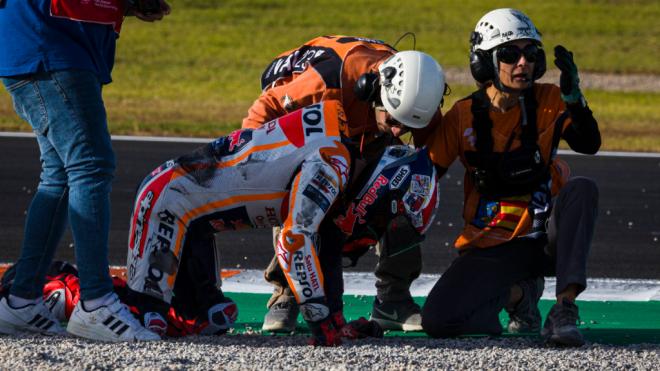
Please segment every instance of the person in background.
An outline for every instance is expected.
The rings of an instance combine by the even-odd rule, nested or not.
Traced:
[[[0,299],[0,333],[9,334],[25,331],[62,335],[65,331],[44,305],[42,295],[45,277],[68,221],[73,232],[76,259],[79,272],[81,299],[75,307],[66,329],[69,333],[85,338],[108,341],[157,340],[159,336],[143,327],[113,293],[108,261],[108,235],[110,216],[109,195],[115,167],[115,159],[108,130],[106,112],[102,96],[102,86],[111,82],[117,40],[124,17],[131,14],[146,22],[158,21],[171,12],[169,6],[164,0],[109,0],[105,1],[43,0],[3,0],[0,4],[0,76],[12,98],[17,114],[30,124],[38,142],[42,167],[39,184],[28,211],[21,254],[17,263],[14,281],[8,293]]]
[[[578,309],[574,300],[586,287],[586,263],[594,231],[598,200],[598,188],[593,180],[583,177],[570,177],[567,165],[556,156],[558,141],[563,138],[574,151],[585,154],[596,154],[601,143],[598,125],[580,90],[578,72],[571,52],[560,46],[554,48],[555,64],[561,72],[559,86],[535,82],[545,73],[546,61],[540,33],[526,15],[515,9],[495,9],[479,19],[471,38],[470,68],[480,90],[457,102],[444,116],[442,124],[430,137],[428,144],[431,158],[442,175],[457,157],[465,167],[464,212],[465,226],[455,242],[459,255],[431,290],[423,307],[422,326],[431,337],[442,337],[477,333],[498,334],[503,331],[497,314],[504,308],[509,314],[508,332],[539,332],[550,343],[578,346],[585,342],[577,327]],[[543,275],[557,275],[556,302],[552,307],[541,330],[541,317],[537,304],[543,292]]]
[[[354,36],[331,35],[318,37],[279,55],[268,65],[261,78],[262,93],[250,108],[242,126],[246,128],[260,127],[271,120],[300,107],[329,99],[341,100],[346,112],[347,120],[340,129],[346,144],[360,153],[356,166],[379,157],[385,147],[392,144],[401,144],[401,136],[410,131],[416,146],[424,141],[433,127],[437,126],[441,118],[438,104],[433,102],[434,97],[432,93],[416,102],[418,109],[415,119],[411,116],[404,118],[403,111],[413,107],[411,101],[398,107],[398,100],[381,100],[381,90],[393,89],[393,85],[381,88],[385,80],[399,77],[384,75],[381,66],[396,57],[396,50],[382,41]],[[421,239],[402,234],[402,228],[395,233],[389,229],[379,240],[361,239],[362,244],[375,245],[379,259],[375,269],[377,293],[371,316],[384,330],[421,331],[420,309],[410,294],[410,285],[421,273]],[[274,292],[267,305],[269,310],[264,319],[263,330],[288,333],[295,330],[299,309],[274,257],[265,272],[265,279],[274,285]],[[275,241],[280,228],[274,228]],[[443,74],[441,90],[446,88]],[[386,117],[386,109],[392,113],[390,118]],[[410,96],[411,90],[403,91]],[[408,64],[404,69],[414,67]]]

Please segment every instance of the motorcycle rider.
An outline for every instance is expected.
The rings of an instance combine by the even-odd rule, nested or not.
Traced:
[[[345,108],[347,120],[340,129],[345,143],[359,151],[359,162],[376,160],[386,145],[401,144],[401,136],[410,131],[415,144],[423,143],[431,130],[440,122],[441,116],[433,93],[426,95],[426,100],[416,102],[419,109],[416,118],[405,118],[397,112],[405,111],[405,104],[395,110],[390,102],[380,98],[383,73],[396,57],[404,57],[401,72],[410,67],[412,72],[417,66],[406,57],[422,53],[408,51],[399,53],[392,47],[378,40],[352,36],[333,35],[318,37],[277,56],[264,71],[261,80],[262,93],[249,110],[248,116],[243,120],[243,128],[256,128],[277,117],[303,106],[329,99],[340,100]],[[421,330],[420,308],[413,300],[409,290],[411,284],[421,273],[420,240],[405,237],[399,232],[386,231],[379,241],[362,240],[362,244],[375,244],[379,260],[375,269],[377,293],[371,317],[385,329],[415,331]],[[295,329],[298,307],[274,257],[264,274],[266,280],[274,285],[274,292],[267,305],[269,310],[264,320],[263,330],[289,333]],[[438,65],[429,58],[422,58],[419,67],[424,74],[434,73]],[[374,106],[386,107],[398,122],[388,121],[383,109],[373,110]],[[423,79],[421,89],[429,89],[436,81]],[[279,230],[275,228],[274,232],[275,240]],[[442,77],[442,91],[446,88]]]
[[[326,244],[323,231],[335,223],[328,216],[346,209],[356,212],[339,218],[345,236],[350,236],[353,225],[367,223],[366,215],[387,215],[383,212],[367,213],[373,208],[389,208],[392,216],[376,224],[387,223],[401,215],[411,220],[418,234],[422,234],[429,225],[437,203],[437,189],[435,173],[427,153],[402,146],[389,148],[384,151],[372,175],[367,178],[368,191],[344,200],[353,179],[361,174],[354,169],[350,149],[343,144],[339,129],[346,116],[338,101],[324,101],[287,114],[257,129],[242,129],[220,138],[192,153],[167,162],[155,170],[143,181],[136,198],[130,229],[127,268],[129,295],[133,304],[138,306],[146,327],[156,330],[165,322],[165,314],[170,305],[200,311],[208,321],[207,333],[223,333],[237,320],[236,304],[220,290],[219,263],[214,234],[223,231],[283,226],[277,242],[277,258],[317,345],[336,345],[347,332],[353,337],[358,330],[344,323],[341,313],[341,264],[340,251],[342,238]],[[342,205],[354,199],[360,200],[355,209]],[[411,174],[395,182],[394,177],[402,171]],[[387,198],[399,190],[400,186],[401,198]],[[334,270],[339,256],[339,271]]]

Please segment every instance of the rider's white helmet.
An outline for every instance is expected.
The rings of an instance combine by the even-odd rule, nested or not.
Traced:
[[[530,39],[541,43],[541,35],[528,16],[518,10],[509,8],[502,8],[491,11],[483,16],[477,23],[474,33],[479,35],[477,40],[473,40],[473,50],[482,50],[487,51],[509,41],[524,39]]]
[[[439,107],[444,93],[445,85],[445,78],[443,70],[433,57],[425,53],[417,51],[403,51],[395,54],[378,67],[381,87],[380,95],[383,106],[392,117],[402,124],[412,128],[421,128],[426,127]]]

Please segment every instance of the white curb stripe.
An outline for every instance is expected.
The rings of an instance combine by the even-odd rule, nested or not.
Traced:
[[[610,279],[598,278],[588,279],[588,288],[579,296],[579,300],[588,301],[660,301],[660,281],[654,280]],[[223,290],[227,292],[268,294],[272,293],[272,287],[265,282],[262,270],[246,270],[223,281]],[[346,272],[344,276],[345,295],[375,295],[375,276],[371,273]],[[416,297],[425,297],[431,289],[440,276],[436,274],[423,274],[412,283],[411,294]],[[546,278],[545,288],[542,299],[552,300],[555,296],[556,278]]]

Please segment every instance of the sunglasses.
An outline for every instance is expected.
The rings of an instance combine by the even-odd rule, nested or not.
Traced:
[[[539,51],[539,49],[535,44],[530,44],[521,49],[514,45],[507,45],[500,47],[496,49],[496,53],[498,61],[508,64],[516,63],[520,59],[521,55],[524,55],[527,62],[533,63],[536,62]]]

